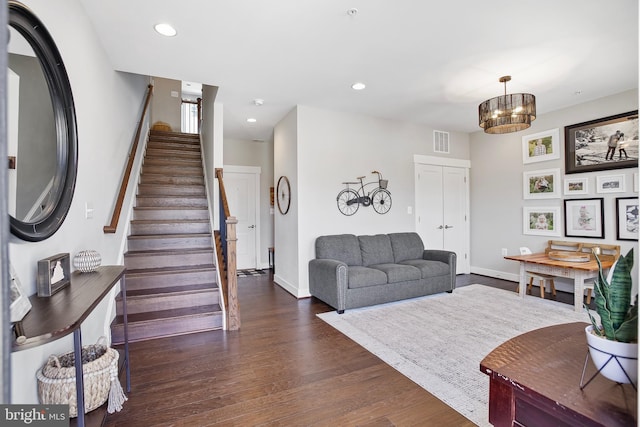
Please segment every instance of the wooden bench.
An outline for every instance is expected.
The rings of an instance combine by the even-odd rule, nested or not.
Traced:
[[[545,252],[548,256],[551,253],[565,254],[569,257],[574,254],[579,255],[588,255],[590,260],[595,260],[594,249],[598,254],[599,259],[603,261],[605,260],[616,261],[620,255],[620,246],[600,243],[573,242],[554,240],[549,240]],[[595,283],[591,282],[592,283],[585,283],[585,289],[587,289],[587,304],[590,304],[592,292]]]

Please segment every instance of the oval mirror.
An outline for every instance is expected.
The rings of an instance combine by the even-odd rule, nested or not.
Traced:
[[[9,165],[8,177],[9,189],[8,204],[11,232],[19,238],[30,241],[44,240],[54,234],[62,224],[70,207],[75,187],[77,168],[77,134],[75,110],[69,79],[60,54],[52,38],[40,20],[22,3],[10,0],[8,4],[9,9],[8,82],[7,100],[8,118],[8,143]]]

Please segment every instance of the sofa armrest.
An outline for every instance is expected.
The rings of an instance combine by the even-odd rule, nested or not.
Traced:
[[[309,289],[311,294],[333,307],[339,312],[343,312],[346,307],[346,297],[348,270],[348,266],[343,262],[330,259],[314,259],[309,261]]]
[[[426,249],[423,253],[423,259],[427,260],[431,260],[443,262],[449,265],[450,274],[451,280],[451,290],[455,289],[456,279],[456,274],[457,256],[455,252],[443,250]]]

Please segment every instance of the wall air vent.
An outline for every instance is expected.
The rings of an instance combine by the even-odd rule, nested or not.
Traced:
[[[435,153],[443,153],[450,154],[449,143],[449,132],[434,130],[433,134],[434,136],[434,143],[433,147]]]

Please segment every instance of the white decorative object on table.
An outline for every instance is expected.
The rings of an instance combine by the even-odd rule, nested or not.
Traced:
[[[101,256],[97,251],[93,250],[84,250],[79,252],[74,256],[73,263],[74,267],[78,270],[84,273],[92,272],[96,270],[101,264]]]

